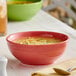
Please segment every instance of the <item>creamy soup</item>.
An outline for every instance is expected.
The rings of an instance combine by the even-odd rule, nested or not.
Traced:
[[[28,1],[10,1],[6,3],[9,4],[29,4],[34,2]]]
[[[55,38],[51,38],[41,37],[24,37],[26,38],[21,38],[13,41],[13,42],[21,44],[34,45],[38,45],[51,44],[58,43],[62,41],[60,40]]]

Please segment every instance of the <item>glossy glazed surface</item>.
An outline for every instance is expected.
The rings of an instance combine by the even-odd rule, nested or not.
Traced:
[[[40,31],[33,31],[29,32],[22,32],[9,35],[6,40],[7,40],[9,48],[13,55],[23,63],[26,64],[38,65],[47,64],[53,63],[58,57],[62,55],[65,50],[66,44],[67,44],[68,36],[67,36],[63,34],[54,32]],[[14,43],[13,40],[23,37],[29,37],[30,36],[36,36],[49,37],[53,37],[58,38],[62,40],[62,42],[54,44],[53,44],[47,45],[49,44],[45,45],[25,45]]]
[[[37,14],[40,9],[41,9],[42,5],[42,0],[29,0],[28,1],[32,1],[34,3],[26,4],[8,4],[7,9],[8,7],[8,19],[14,21],[18,21],[29,20],[30,19]],[[27,1],[27,0],[7,0],[8,2],[17,1]]]

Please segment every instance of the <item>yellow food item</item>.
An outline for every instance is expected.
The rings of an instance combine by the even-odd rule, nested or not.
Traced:
[[[53,38],[41,37],[24,37],[26,38],[21,38],[13,41],[13,42],[21,44],[34,45],[43,45],[46,44],[44,45],[48,44],[52,44],[61,42],[61,40],[59,39]]]
[[[7,4],[27,4],[32,3],[34,2],[28,1],[8,1]]]

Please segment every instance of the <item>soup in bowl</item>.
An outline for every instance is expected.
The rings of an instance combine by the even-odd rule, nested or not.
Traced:
[[[7,4],[30,4],[35,2],[29,1],[8,1]]]
[[[35,36],[33,37],[26,37],[20,38],[16,40],[13,41],[13,42],[21,44],[30,45],[41,45],[52,44],[61,42],[61,40],[56,38],[46,37],[39,37]]]
[[[9,35],[6,39],[8,44],[8,46],[12,54],[19,60],[24,64],[40,65],[49,64],[51,64],[56,60],[64,53],[67,43],[68,39],[69,39],[67,35],[60,33],[55,32],[41,31],[30,31],[28,32],[20,32]]]

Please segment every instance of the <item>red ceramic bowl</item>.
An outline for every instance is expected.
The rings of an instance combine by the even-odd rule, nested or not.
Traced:
[[[31,31],[29,32],[22,32],[16,33],[9,35],[6,39],[8,43],[8,46],[12,54],[19,60],[24,64],[39,65],[51,64],[52,63],[59,57],[62,55],[65,50],[66,45],[69,38],[68,37],[68,36],[61,33],[54,32],[40,31]],[[61,42],[53,44],[41,45],[26,45],[15,43],[14,44],[13,40],[24,37],[30,37],[28,36],[33,36],[48,37],[54,37],[59,39],[62,40]]]

